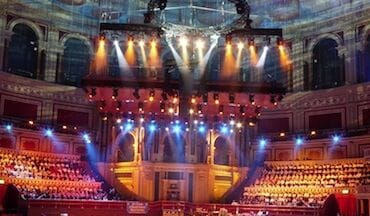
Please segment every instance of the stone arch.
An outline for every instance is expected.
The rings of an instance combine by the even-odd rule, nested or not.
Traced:
[[[312,81],[311,83],[312,89],[323,89],[335,87],[340,86],[344,84],[344,71],[343,64],[344,64],[342,56],[340,56],[338,47],[340,46],[335,39],[329,38],[323,38],[316,44],[312,51]]]
[[[13,31],[14,27],[19,24],[23,24],[26,25],[32,29],[35,33],[39,41],[43,41],[44,35],[44,34],[39,26],[35,23],[29,20],[27,20],[22,18],[18,18],[13,20],[8,23],[8,30]]]
[[[89,54],[92,56],[94,53],[94,51],[92,43],[88,38],[82,35],[74,33],[70,33],[63,36],[60,40],[60,44],[63,48],[64,47],[67,41],[72,38],[78,39],[82,41],[89,49]]]
[[[120,162],[131,162],[135,160],[135,150],[134,146],[135,142],[135,137],[130,133],[126,133],[124,134],[120,134],[117,138],[116,143],[117,141],[117,161]]]
[[[38,64],[40,56],[39,55],[39,39],[36,33],[32,27],[27,24],[20,22],[12,27],[12,34],[8,49],[8,59],[7,66],[6,70],[11,73],[31,78],[37,78],[38,74]]]
[[[215,139],[214,144],[214,164],[223,165],[230,165],[230,143],[228,139],[222,136],[219,136]]]
[[[164,138],[163,143],[163,162],[176,163],[183,163],[187,160],[185,158],[186,152],[186,143],[185,138],[184,136],[173,133],[171,133]]]
[[[341,49],[343,47],[344,43],[343,39],[338,36],[337,34],[329,33],[325,33],[327,34],[322,34],[318,36],[311,41],[307,50],[311,53],[318,43],[324,39],[331,39],[335,41],[338,45],[338,48]]]

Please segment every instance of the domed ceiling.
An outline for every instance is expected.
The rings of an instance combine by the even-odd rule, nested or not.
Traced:
[[[338,16],[344,13],[363,9],[370,6],[370,0],[249,0],[253,22],[252,26],[257,27],[283,27],[289,25],[328,18]],[[36,7],[49,7],[49,10],[63,10],[77,17],[81,16],[88,19],[104,19],[108,22],[139,23],[143,23],[143,14],[146,10],[149,0],[48,0],[50,4],[45,4],[45,0],[33,0],[33,2],[39,2],[39,4],[32,4]],[[167,7],[162,17],[165,21],[170,23],[203,27],[212,26],[229,23],[237,19],[239,15],[236,12],[234,4],[226,0],[168,0]],[[25,2],[29,3],[29,0],[19,0]]]

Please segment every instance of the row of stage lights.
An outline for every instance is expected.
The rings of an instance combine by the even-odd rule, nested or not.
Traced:
[[[171,44],[175,42],[181,47],[190,47],[188,46],[194,47],[198,49],[204,49],[207,43],[202,37],[196,37],[195,39],[191,39],[190,40],[191,36],[181,36],[177,37],[172,37],[168,40]],[[235,41],[231,35],[225,35],[225,43],[227,47],[235,46],[239,49],[243,49],[246,45],[250,48],[255,47],[255,38],[251,38],[245,39],[239,38]],[[135,39],[134,35],[127,35],[127,45],[132,46],[136,44],[142,47],[149,45],[152,47],[156,47],[158,43],[159,39],[157,37],[151,36],[150,39],[146,40],[145,37],[140,37],[140,39]],[[276,39],[276,44],[279,49],[282,49],[284,46],[284,42],[282,38],[278,37]],[[263,40],[264,48],[271,46],[271,38],[266,36]],[[104,33],[100,33],[99,39],[102,43],[106,41],[106,37]],[[120,42],[118,39],[114,39],[112,43],[116,46],[119,46]],[[218,35],[214,35],[210,37],[210,41],[218,40]]]
[[[51,139],[55,137],[54,130],[52,128],[48,127],[44,128],[42,130],[44,136]],[[88,133],[85,132],[81,134],[81,136],[85,143],[89,144],[92,143],[91,139]],[[13,125],[8,123],[8,124],[3,125],[3,127],[8,133],[12,133],[13,129]],[[31,121],[32,123],[31,125],[33,125],[33,123],[31,120],[29,123],[29,125]]]
[[[301,136],[298,136],[294,138],[294,144],[298,147],[304,145],[306,139]],[[342,136],[337,134],[335,134],[330,137],[331,139],[332,144],[339,144],[341,141],[342,140]],[[263,148],[267,146],[270,142],[270,141],[264,138],[262,138],[258,140],[258,145],[259,143],[260,148]]]

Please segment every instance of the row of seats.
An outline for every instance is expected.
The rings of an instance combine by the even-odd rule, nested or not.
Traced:
[[[94,174],[90,168],[76,156],[69,156],[54,154],[42,154],[34,152],[18,152],[4,149],[0,149],[0,174],[0,178],[5,180],[8,183],[13,183],[20,192],[23,199],[76,199],[99,200],[118,200],[122,198],[114,189],[105,185],[99,178],[99,176]]]
[[[317,207],[322,205],[327,196],[333,193],[342,192],[342,189],[349,189],[352,193],[358,185],[370,183],[370,163],[360,159],[347,159],[349,160],[331,161],[291,162],[287,163],[281,162],[274,162],[266,163],[261,172],[261,174],[251,186],[245,188],[241,203],[246,204],[284,205],[293,206],[300,206]]]

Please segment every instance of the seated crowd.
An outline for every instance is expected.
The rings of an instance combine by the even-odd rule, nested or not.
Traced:
[[[24,199],[80,199],[103,200],[121,200],[120,195],[112,188],[106,185],[103,181],[99,181],[99,176],[94,174],[77,156],[67,155],[69,156],[54,154],[40,154],[28,152],[18,152],[6,150],[0,150],[0,175],[0,179],[4,179],[7,183],[11,183],[15,185]]]
[[[359,159],[348,160],[332,161],[320,161],[280,163],[276,162],[266,163],[259,178],[250,186],[245,188],[241,203],[246,204],[281,205],[294,206],[298,206],[317,207],[323,204],[327,196],[333,193],[341,193],[343,189],[350,190],[351,192],[355,191],[358,185],[370,183],[369,180],[370,167],[369,163]]]

